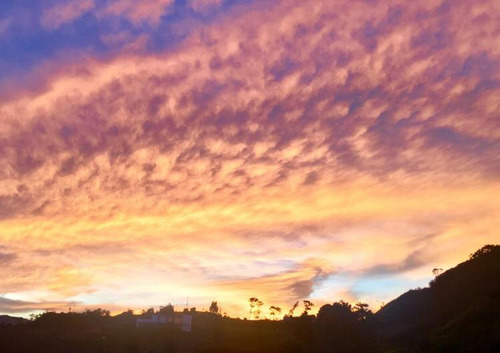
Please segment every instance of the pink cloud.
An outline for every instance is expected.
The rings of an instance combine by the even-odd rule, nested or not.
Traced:
[[[41,19],[41,23],[44,28],[51,30],[59,28],[62,25],[72,21],[79,17],[86,12],[91,10],[95,7],[94,0],[73,0],[66,2],[58,3],[46,9],[42,12]]]
[[[135,24],[137,25],[144,22],[154,25],[158,24],[161,17],[167,12],[169,8],[174,2],[174,0],[148,0],[139,2],[131,0],[113,0],[102,10],[98,14],[104,16],[114,15],[115,16],[123,16],[131,20]]]
[[[130,0],[116,0],[108,1],[105,6],[97,6],[94,0],[87,0],[77,1],[71,0],[57,3],[43,11],[41,17],[41,23],[44,28],[51,30],[59,28],[62,25],[70,22],[76,19],[85,13],[90,11],[104,19],[109,16],[121,16],[128,19],[136,25],[143,23],[148,23],[152,25],[157,25],[161,17],[169,11],[169,7],[173,5],[174,0],[151,0],[138,2]]]
[[[224,0],[189,0],[188,5],[196,12],[204,13],[218,7],[222,5]]]

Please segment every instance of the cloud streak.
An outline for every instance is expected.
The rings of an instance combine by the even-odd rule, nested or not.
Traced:
[[[10,314],[15,313],[17,314],[22,313],[32,312],[42,310],[48,310],[50,311],[58,309],[65,309],[71,305],[70,303],[50,302],[30,302],[18,300],[14,300],[0,297],[0,310],[1,312]]]

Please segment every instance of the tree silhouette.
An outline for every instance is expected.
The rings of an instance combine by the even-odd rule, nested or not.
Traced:
[[[270,306],[269,310],[270,312],[271,317],[272,315],[273,320],[276,319],[276,315],[279,314],[281,314],[282,310],[280,307],[274,306]]]
[[[84,315],[90,316],[93,317],[109,317],[110,315],[110,311],[99,308],[98,309],[92,310],[85,310]]]
[[[256,309],[254,313],[254,318],[258,320],[260,317],[261,312],[261,308],[263,305],[264,304],[263,301],[259,300],[258,300],[256,304]]]
[[[314,305],[311,301],[307,300],[303,300],[304,308],[304,313],[303,311],[302,316],[307,316],[309,312],[312,308]]]
[[[335,352],[343,353],[344,352],[365,352],[370,351],[366,346],[367,342],[367,338],[364,330],[365,326],[365,318],[371,313],[368,309],[368,305],[363,303],[357,303],[354,307],[350,304],[341,300],[332,304],[328,304],[321,307],[318,313],[316,322],[318,341],[320,347],[319,352],[330,352],[332,347],[335,347]]]
[[[173,314],[174,312],[174,306],[170,303],[165,306],[160,306],[159,314]]]
[[[151,317],[155,312],[154,308],[150,308],[146,310],[142,310],[142,312],[141,316],[144,317]]]
[[[290,317],[292,317],[294,313],[294,312],[299,305],[299,301],[297,301],[289,311],[287,316]]]
[[[209,312],[213,314],[219,314],[219,309],[217,301],[212,301],[212,302],[209,308]]]
[[[440,275],[442,273],[443,269],[441,268],[434,268],[432,271],[433,275],[436,277]]]
[[[260,318],[261,308],[264,303],[262,301],[255,297],[253,297],[249,299],[250,311],[250,318],[253,317],[253,318],[258,320]]]
[[[368,310],[369,305],[365,303],[357,302],[354,307],[353,310],[353,312],[357,315],[358,319],[358,321],[362,321],[365,320],[372,315],[374,314],[372,312],[369,308]]]
[[[496,248],[500,248],[500,246],[498,245],[496,245],[488,244],[477,250],[477,251],[470,255],[470,259],[476,259],[481,256],[485,254],[489,253],[495,249]]]
[[[257,302],[259,301],[258,298],[252,297],[250,298],[249,299],[249,307],[250,305],[249,313],[249,317],[250,319],[253,315],[254,310]]]

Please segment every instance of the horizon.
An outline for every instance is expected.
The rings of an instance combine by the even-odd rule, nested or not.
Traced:
[[[278,307],[281,311],[272,316],[269,307],[271,303],[263,303],[260,318],[251,317],[249,299],[246,302],[246,306],[237,312],[245,314],[234,316],[224,310],[223,303],[214,300],[204,307],[197,307],[189,305],[189,298],[187,298],[187,302],[182,304],[167,302],[166,306],[171,305],[175,313],[192,312],[192,310],[198,313],[212,313],[210,310],[210,304],[214,302],[217,304],[219,310],[218,315],[226,318],[251,321],[260,320],[282,320],[286,317],[300,317],[304,312],[304,301],[308,299],[297,300],[295,305],[290,305],[290,308],[286,307]],[[89,311],[100,310],[108,311],[111,317],[120,315],[130,311],[136,316],[147,314],[147,311],[153,309],[156,314],[160,314],[160,309],[166,305],[157,304],[151,305],[141,308],[122,307],[122,308],[112,306],[115,310],[108,310],[108,308],[98,305],[86,306],[82,306],[83,303],[71,302],[65,312],[61,306],[59,309],[53,308],[47,308],[43,310],[28,311],[13,313],[0,313],[0,315],[6,315],[28,319],[32,319],[33,315],[39,315],[45,313],[71,313],[82,314]],[[448,269],[437,268],[433,269],[439,271],[434,274],[433,279],[425,287],[408,288],[391,299],[387,302],[376,301],[379,307],[372,307],[368,304],[368,310],[375,314],[382,309],[388,304],[397,299],[407,292],[429,288],[432,281],[442,274],[472,259],[472,253],[468,258]],[[324,303],[320,301],[321,305],[317,306],[314,302],[307,315],[317,315],[321,306],[335,302],[345,302],[353,306],[361,301],[353,302],[346,301],[341,298]],[[294,308],[291,315],[292,308]]]
[[[500,6],[494,0],[395,2],[332,0],[154,0],[138,3],[128,0],[88,0],[8,1],[0,3],[0,277],[0,314],[26,317],[47,310],[67,312],[69,307],[102,308],[116,313],[172,304],[206,309],[214,299],[230,317],[246,317],[251,296],[286,312],[296,301],[309,300],[315,304],[313,314],[323,305],[341,300],[368,303],[373,311],[410,289],[427,286],[434,277],[433,269],[447,270],[464,261],[484,244],[500,244],[500,114]]]
[[[255,308],[249,303],[253,300],[257,302],[258,298],[250,298],[247,302],[247,313],[241,317],[239,316],[232,316],[226,312],[219,302],[215,300],[206,308],[198,308],[189,305],[189,298],[187,298],[187,302],[183,304],[173,304],[169,302],[167,305],[149,306],[147,308],[137,309],[128,308],[125,310],[119,310],[111,311],[104,307],[97,306],[89,308],[77,309],[77,303],[70,303],[73,305],[66,311],[58,311],[48,308],[42,312],[32,312],[17,316],[8,315],[6,316],[28,319],[33,321],[47,313],[64,314],[82,314],[100,311],[103,316],[115,317],[132,312],[133,316],[143,317],[150,315],[168,316],[169,314],[196,313],[201,313],[219,316],[229,319],[255,321],[263,320],[266,321],[279,321],[288,318],[297,318],[305,316],[309,316],[317,317],[320,310],[324,305],[339,304],[344,303],[350,305],[353,309],[359,307],[371,314],[377,314],[388,305],[398,305],[397,302],[411,292],[416,292],[433,288],[433,283],[445,277],[447,273],[458,269],[467,263],[474,261],[494,251],[498,252],[500,245],[491,244],[487,244],[469,255],[468,259],[461,262],[449,269],[437,268],[433,269],[434,279],[425,287],[410,288],[386,303],[381,303],[379,308],[370,308],[368,304],[360,302],[350,303],[341,299],[334,302],[324,304],[320,307],[307,300],[299,300],[287,310],[287,306],[283,308],[274,306],[270,308],[266,303],[260,302],[257,316],[252,312]],[[171,310],[162,311],[170,306]],[[213,312],[212,305],[216,305]],[[308,306],[306,309],[306,302],[308,302]],[[273,314],[271,308],[275,309]]]

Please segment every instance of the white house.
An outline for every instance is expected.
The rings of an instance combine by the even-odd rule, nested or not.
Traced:
[[[174,327],[179,328],[184,332],[191,332],[192,324],[192,315],[184,313],[176,313],[167,315],[153,314],[150,319],[142,318],[138,318],[136,322],[136,327],[142,327],[162,325],[166,325],[170,324]]]

